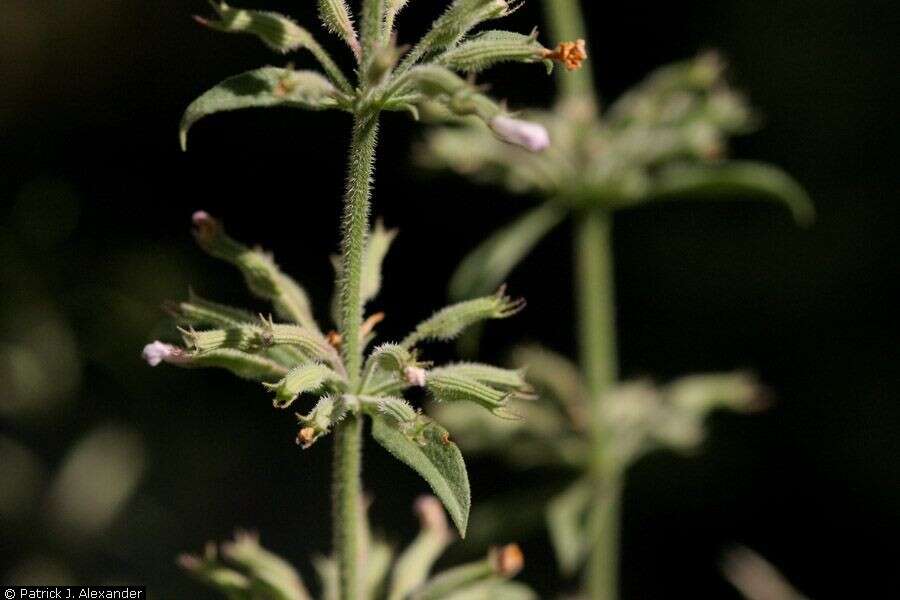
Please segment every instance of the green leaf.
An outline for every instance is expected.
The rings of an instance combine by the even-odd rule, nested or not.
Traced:
[[[526,35],[505,31],[488,31],[480,34],[440,55],[434,62],[455,70],[473,73],[481,72],[501,62],[512,62],[533,63],[543,60],[543,54],[547,51],[537,40],[537,30],[530,35]]]
[[[336,561],[332,557],[318,556],[314,556],[312,560],[314,568],[319,578],[322,596],[322,600],[340,600],[340,582],[338,566]]]
[[[552,400],[567,413],[573,430],[582,430],[588,426],[590,409],[589,395],[579,368],[570,360],[562,355],[539,346],[525,346],[514,349],[512,363],[527,369],[527,380],[536,386],[541,398]]]
[[[364,304],[375,298],[380,291],[382,279],[382,268],[383,262],[398,232],[398,229],[386,229],[379,218],[367,239],[363,257],[360,288],[361,299]]]
[[[812,201],[800,184],[783,170],[773,165],[750,161],[727,161],[719,164],[707,165],[674,165],[664,168],[655,176],[649,196],[653,200],[665,200],[674,198],[723,200],[728,199],[762,199],[781,203],[788,208],[799,225],[806,226],[814,222],[815,210]]]
[[[249,108],[282,106],[312,110],[324,110],[339,107],[335,98],[336,89],[330,81],[318,73],[311,71],[301,71],[272,67],[262,67],[227,79],[203,94],[191,103],[183,115],[179,130],[182,149],[186,149],[188,132],[194,123],[206,116],[217,113]]]
[[[255,535],[238,532],[234,541],[222,544],[222,553],[225,558],[243,569],[253,578],[255,591],[265,591],[265,597],[274,600],[310,600],[310,596],[296,570],[285,560],[262,547]]]
[[[485,21],[502,17],[510,13],[509,3],[504,0],[455,0],[447,9],[433,24],[431,29],[409,53],[400,65],[398,71],[404,71],[423,58],[454,46],[470,31],[481,23]]]
[[[446,596],[444,600],[538,600],[539,596],[525,584],[495,578],[457,592],[453,592]]]
[[[179,556],[178,561],[179,566],[188,572],[199,581],[223,594],[230,600],[253,600],[251,579],[245,575],[233,569],[226,567],[217,559],[215,545],[209,544],[205,557],[186,554]]]
[[[492,547],[485,559],[456,567],[440,573],[427,582],[411,596],[413,600],[479,599],[490,600],[501,596],[495,594],[495,588],[518,573],[524,564],[522,552],[516,544],[509,544],[502,547]]]
[[[283,318],[293,321],[315,333],[320,334],[319,328],[313,317],[309,299],[304,289],[294,280],[282,272],[270,254],[257,247],[252,249],[228,236],[220,222],[202,211],[194,213],[193,220],[196,228],[194,234],[199,245],[210,255],[230,263],[240,270],[250,291],[256,295],[272,302],[276,313]]]
[[[426,387],[436,400],[443,402],[455,402],[459,401],[475,403],[485,408],[498,417],[516,419],[520,418],[508,410],[507,405],[512,395],[511,393],[495,389],[475,379],[453,371],[435,371],[428,372]]]
[[[399,13],[407,4],[410,0],[388,0],[385,9],[385,31],[386,35],[390,36],[394,29],[394,25],[396,18]]]
[[[579,568],[586,558],[591,548],[591,542],[587,534],[588,510],[591,504],[591,490],[588,481],[578,481],[550,501],[546,509],[546,520],[549,534],[560,568],[564,575],[571,576]]]
[[[387,543],[381,540],[371,540],[367,545],[364,578],[368,598],[377,598],[382,597],[380,592],[384,589],[387,576],[390,569],[393,557],[393,548]]]
[[[418,535],[397,559],[393,572],[387,600],[404,600],[426,580],[432,567],[453,539],[447,525],[443,510],[438,500],[431,496],[421,496],[415,504],[420,517],[421,529]]]
[[[254,35],[274,51],[284,53],[307,46],[311,36],[306,30],[300,27],[289,17],[273,12],[240,9],[231,7],[223,2],[216,2],[211,0],[210,5],[218,14],[220,20],[210,20],[199,17],[194,17],[200,24],[222,32],[231,33],[242,33]]]
[[[268,389],[275,392],[275,398],[273,403],[276,408],[288,408],[301,394],[315,392],[324,387],[327,383],[340,381],[340,377],[331,369],[325,365],[317,363],[312,363],[298,366],[290,370],[281,380],[274,384],[265,384]]]
[[[449,440],[449,433],[441,426],[430,420],[423,433],[424,444],[417,443],[404,434],[399,423],[390,417],[373,415],[372,436],[396,458],[414,470],[428,482],[437,497],[441,500],[462,537],[464,538],[471,504],[470,488],[464,460],[456,444]]]
[[[460,300],[489,293],[501,285],[515,266],[525,257],[544,236],[565,218],[567,213],[554,204],[548,203],[530,211],[509,225],[493,234],[466,257],[451,278],[449,289],[451,298],[455,300]]]
[[[521,397],[530,397],[533,390],[526,380],[525,375],[525,369],[507,369],[485,364],[473,362],[461,362],[433,369],[429,373],[438,375],[447,374],[470,378],[501,391],[512,392]]]
[[[345,0],[318,0],[318,11],[319,17],[324,25],[330,32],[339,36],[350,47],[357,59],[361,57],[361,50],[360,45],[348,5]]]
[[[334,426],[343,419],[352,407],[346,396],[325,396],[320,399],[312,410],[306,415],[297,414],[298,422],[301,428],[297,438],[297,443],[306,449],[312,445],[320,438],[330,433]]]
[[[191,291],[187,301],[169,303],[165,305],[166,310],[174,317],[179,324],[193,327],[205,326],[225,329],[255,322],[257,321],[257,317],[247,311],[203,299]]]
[[[400,344],[407,348],[411,348],[423,341],[430,340],[448,341],[453,339],[469,326],[490,319],[503,319],[514,315],[524,308],[525,302],[521,299],[514,300],[505,294],[505,288],[501,288],[496,294],[459,303],[446,307],[418,325],[415,331],[408,335]]]

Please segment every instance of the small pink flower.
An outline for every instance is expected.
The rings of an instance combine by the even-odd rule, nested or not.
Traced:
[[[202,246],[210,243],[220,234],[221,227],[219,222],[205,211],[200,210],[193,213],[192,218],[192,222],[195,228],[194,233],[195,237]]]
[[[211,216],[205,211],[200,210],[193,213],[192,217],[192,221],[194,225],[199,227],[204,222],[211,219]]]
[[[162,362],[172,362],[183,354],[182,350],[175,346],[158,341],[154,341],[144,347],[142,354],[143,359],[152,367],[158,366]]]
[[[505,116],[499,115],[490,120],[490,126],[494,133],[502,140],[508,143],[520,146],[532,152],[540,152],[550,146],[550,139],[547,131],[542,125]]]
[[[404,369],[404,376],[408,384],[420,387],[424,387],[426,383],[427,371],[421,367],[409,366]]]

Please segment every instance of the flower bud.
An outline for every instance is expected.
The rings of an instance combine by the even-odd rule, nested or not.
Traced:
[[[550,139],[547,131],[542,125],[505,116],[499,115],[490,120],[489,126],[498,138],[505,142],[522,147],[532,152],[539,152],[545,150],[550,144]]]

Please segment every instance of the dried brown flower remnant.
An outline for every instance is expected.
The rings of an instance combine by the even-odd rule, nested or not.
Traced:
[[[585,40],[579,39],[573,42],[563,42],[559,43],[555,50],[548,50],[544,52],[543,58],[558,61],[562,63],[568,71],[573,71],[581,68],[583,61],[587,59],[586,44]]]
[[[524,556],[520,548],[517,544],[509,544],[499,548],[492,548],[490,555],[490,561],[496,573],[504,577],[513,577],[524,567]]]
[[[305,449],[312,445],[315,440],[315,429],[311,427],[305,427],[300,430],[297,436],[297,444],[302,446]]]

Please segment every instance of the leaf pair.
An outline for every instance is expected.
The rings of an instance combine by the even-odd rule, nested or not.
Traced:
[[[491,549],[485,558],[432,575],[433,566],[453,540],[440,504],[434,497],[424,496],[417,499],[415,507],[421,524],[417,537],[396,557],[392,545],[372,535],[368,523],[364,521],[360,537],[364,540],[364,597],[370,600],[460,600],[467,598],[510,600],[536,600],[537,596],[526,586],[510,581],[523,567],[522,553],[515,544]],[[222,543],[219,549],[213,544],[208,544],[203,556],[181,555],[179,564],[202,582],[235,600],[308,600],[312,598],[297,572],[289,563],[260,545],[255,535],[238,531],[233,542]],[[321,583],[321,600],[338,600],[340,595],[337,565],[332,558],[318,557],[312,561]]]

